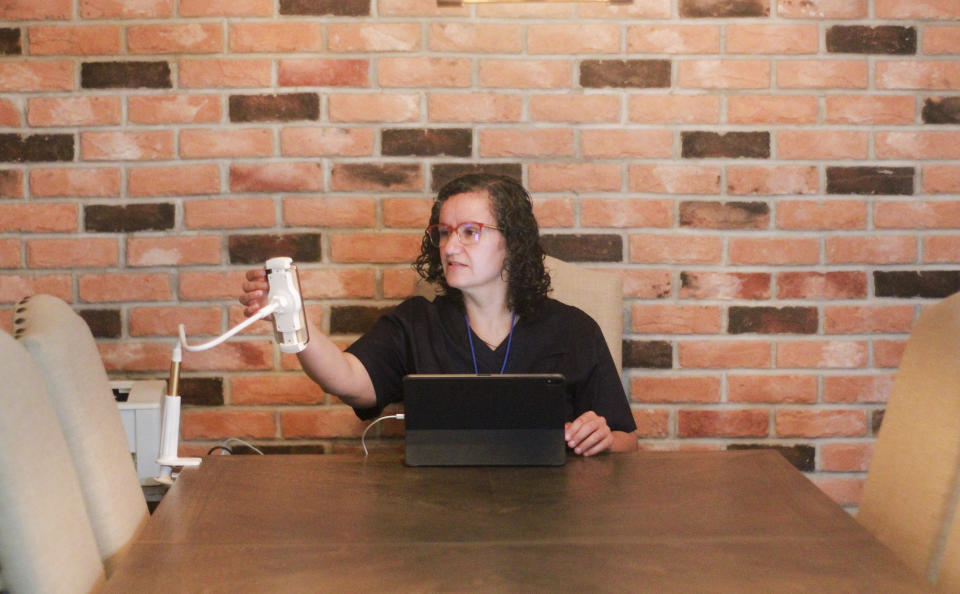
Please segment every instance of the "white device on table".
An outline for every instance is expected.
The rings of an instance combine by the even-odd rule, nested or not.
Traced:
[[[269,288],[266,305],[249,318],[232,328],[222,335],[206,343],[191,345],[187,343],[184,325],[179,324],[179,341],[173,348],[167,394],[164,399],[160,451],[157,462],[161,467],[161,473],[157,480],[168,484],[172,483],[172,467],[195,466],[200,464],[201,458],[182,458],[178,456],[178,443],[181,399],[178,393],[178,389],[182,349],[193,352],[207,350],[219,345],[257,321],[273,315],[276,339],[283,353],[297,353],[305,349],[309,338],[297,269],[290,257],[275,257],[266,261],[265,266]]]

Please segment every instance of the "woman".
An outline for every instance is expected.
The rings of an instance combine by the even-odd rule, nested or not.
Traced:
[[[310,327],[311,340],[299,357],[305,372],[325,390],[338,395],[364,419],[375,417],[388,404],[402,399],[401,380],[408,373],[562,373],[566,379],[568,421],[564,436],[572,451],[587,457],[605,451],[636,451],[636,427],[614,364],[597,323],[584,312],[548,298],[550,279],[543,266],[543,254],[529,196],[521,185],[508,177],[477,174],[458,177],[442,187],[434,204],[415,267],[424,279],[440,284],[443,292],[432,302],[418,296],[403,302],[344,352],[317,329]],[[264,270],[248,271],[241,301],[248,317],[262,307],[268,290]]]

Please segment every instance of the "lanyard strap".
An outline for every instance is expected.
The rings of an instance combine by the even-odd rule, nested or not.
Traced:
[[[468,332],[468,337],[475,374],[479,375],[477,358],[475,353],[475,349],[473,339],[473,334],[468,315],[465,314],[465,319]],[[516,322],[516,313],[514,313],[511,319],[511,323],[506,350],[500,373],[503,374],[505,370],[511,347],[513,330]]]

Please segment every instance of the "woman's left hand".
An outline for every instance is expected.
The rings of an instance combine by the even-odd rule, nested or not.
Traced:
[[[587,456],[598,454],[608,449],[613,445],[614,439],[611,430],[607,424],[606,419],[592,411],[588,411],[565,425],[565,439],[569,447],[573,449],[576,454]]]

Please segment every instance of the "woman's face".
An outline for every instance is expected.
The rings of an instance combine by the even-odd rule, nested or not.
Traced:
[[[444,274],[447,284],[466,293],[480,289],[496,289],[506,292],[507,282],[500,277],[506,256],[506,242],[501,232],[487,227],[498,227],[497,222],[491,211],[491,202],[486,190],[459,194],[450,197],[442,204],[439,215],[439,223],[455,228],[466,222],[477,222],[485,225],[477,244],[463,244],[456,233],[451,233],[448,241],[439,247]]]

